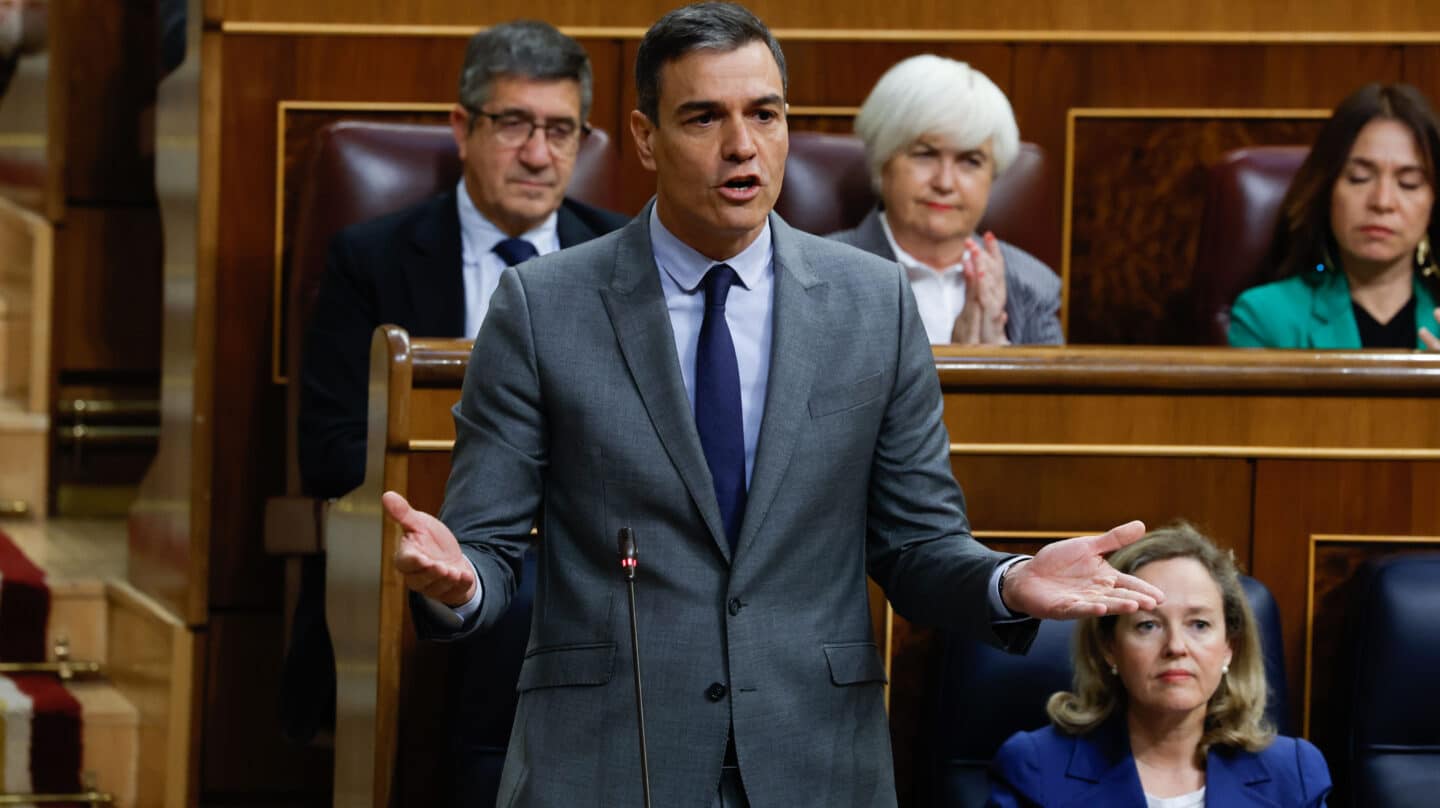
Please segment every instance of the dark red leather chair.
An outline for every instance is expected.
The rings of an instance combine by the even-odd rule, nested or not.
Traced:
[[[1281,203],[1298,168],[1309,153],[1309,146],[1260,146],[1231,150],[1209,169],[1207,190],[1194,269],[1194,293],[1191,315],[1197,343],[1226,345],[1231,304],[1241,292],[1261,282]]]
[[[857,226],[878,200],[872,188],[862,141],[853,135],[792,131],[784,183],[774,209],[790,224],[800,229],[820,235]],[[1033,143],[1023,143],[1017,159],[993,186],[985,217],[978,229],[994,231],[1004,239],[1044,259],[1052,255],[1060,238],[1046,223],[1053,199],[1044,151]]]

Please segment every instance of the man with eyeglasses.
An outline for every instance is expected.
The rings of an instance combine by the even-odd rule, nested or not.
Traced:
[[[464,170],[455,188],[407,209],[342,231],[331,244],[326,272],[304,344],[299,442],[300,469],[306,494],[328,498],[342,496],[363,481],[370,342],[374,327],[388,322],[405,327],[412,336],[475,337],[504,268],[590,240],[624,225],[626,218],[564,196],[583,140],[592,96],[592,71],[586,51],[574,40],[542,21],[515,21],[480,31],[469,40],[459,82],[459,97],[448,118]],[[515,685],[528,632],[531,579],[506,624],[457,648],[455,744],[456,804],[483,805],[492,801],[515,706]],[[305,739],[333,719],[334,668],[323,612],[323,558],[305,570],[285,673],[282,708],[289,734]]]

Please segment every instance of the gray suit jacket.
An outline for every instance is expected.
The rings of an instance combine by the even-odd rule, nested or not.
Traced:
[[[520,698],[498,805],[615,807],[640,803],[639,760],[626,593],[615,548],[618,528],[632,527],[639,545],[638,616],[654,805],[705,806],[713,799],[731,726],[746,789],[753,805],[887,806],[896,802],[883,693],[884,665],[875,645],[867,603],[867,569],[907,619],[955,629],[1022,651],[1033,637],[1035,622],[993,626],[987,603],[988,577],[1004,557],[971,538],[961,493],[952,476],[937,377],[918,313],[897,266],[793,229],[772,214],[775,280],[774,329],[768,394],[741,534],[732,556],[683,382],[649,234],[648,210],[618,232],[505,271],[479,336],[455,414],[457,441],[442,517],[457,535],[485,587],[482,605],[458,634],[493,626],[514,590],[532,521],[542,524],[532,631],[519,682]]]
[[[1049,267],[1029,253],[1002,240],[1000,247],[1005,264],[1006,284],[1007,337],[1012,344],[1061,344],[1064,340],[1058,313],[1060,305],[1060,279]],[[832,233],[828,237],[893,261],[896,257],[884,232],[879,209],[875,208],[855,228]]]

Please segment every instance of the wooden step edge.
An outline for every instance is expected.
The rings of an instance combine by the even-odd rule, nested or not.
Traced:
[[[66,689],[80,702],[82,719],[82,772],[93,776],[96,789],[114,796],[114,808],[132,808],[137,800],[141,738],[139,709],[113,684],[103,679],[74,680],[66,684]]]

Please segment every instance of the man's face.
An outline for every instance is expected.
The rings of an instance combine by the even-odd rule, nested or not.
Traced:
[[[759,235],[780,191],[788,145],[783,84],[775,59],[764,42],[755,41],[731,51],[697,50],[665,65],[661,70],[660,95],[656,122],[637,110],[631,113],[631,128],[643,166],[657,173],[657,210],[665,227],[690,246],[713,260],[725,260],[740,252]]]
[[[499,77],[492,82],[489,100],[479,110],[470,110],[458,105],[452,110],[450,121],[463,166],[466,188],[474,204],[481,214],[512,238],[534,228],[560,206],[574,167],[580,140],[580,87],[575,80],[537,80],[515,77]],[[552,137],[568,127],[575,133],[567,140]],[[526,134],[530,120],[539,124]]]

